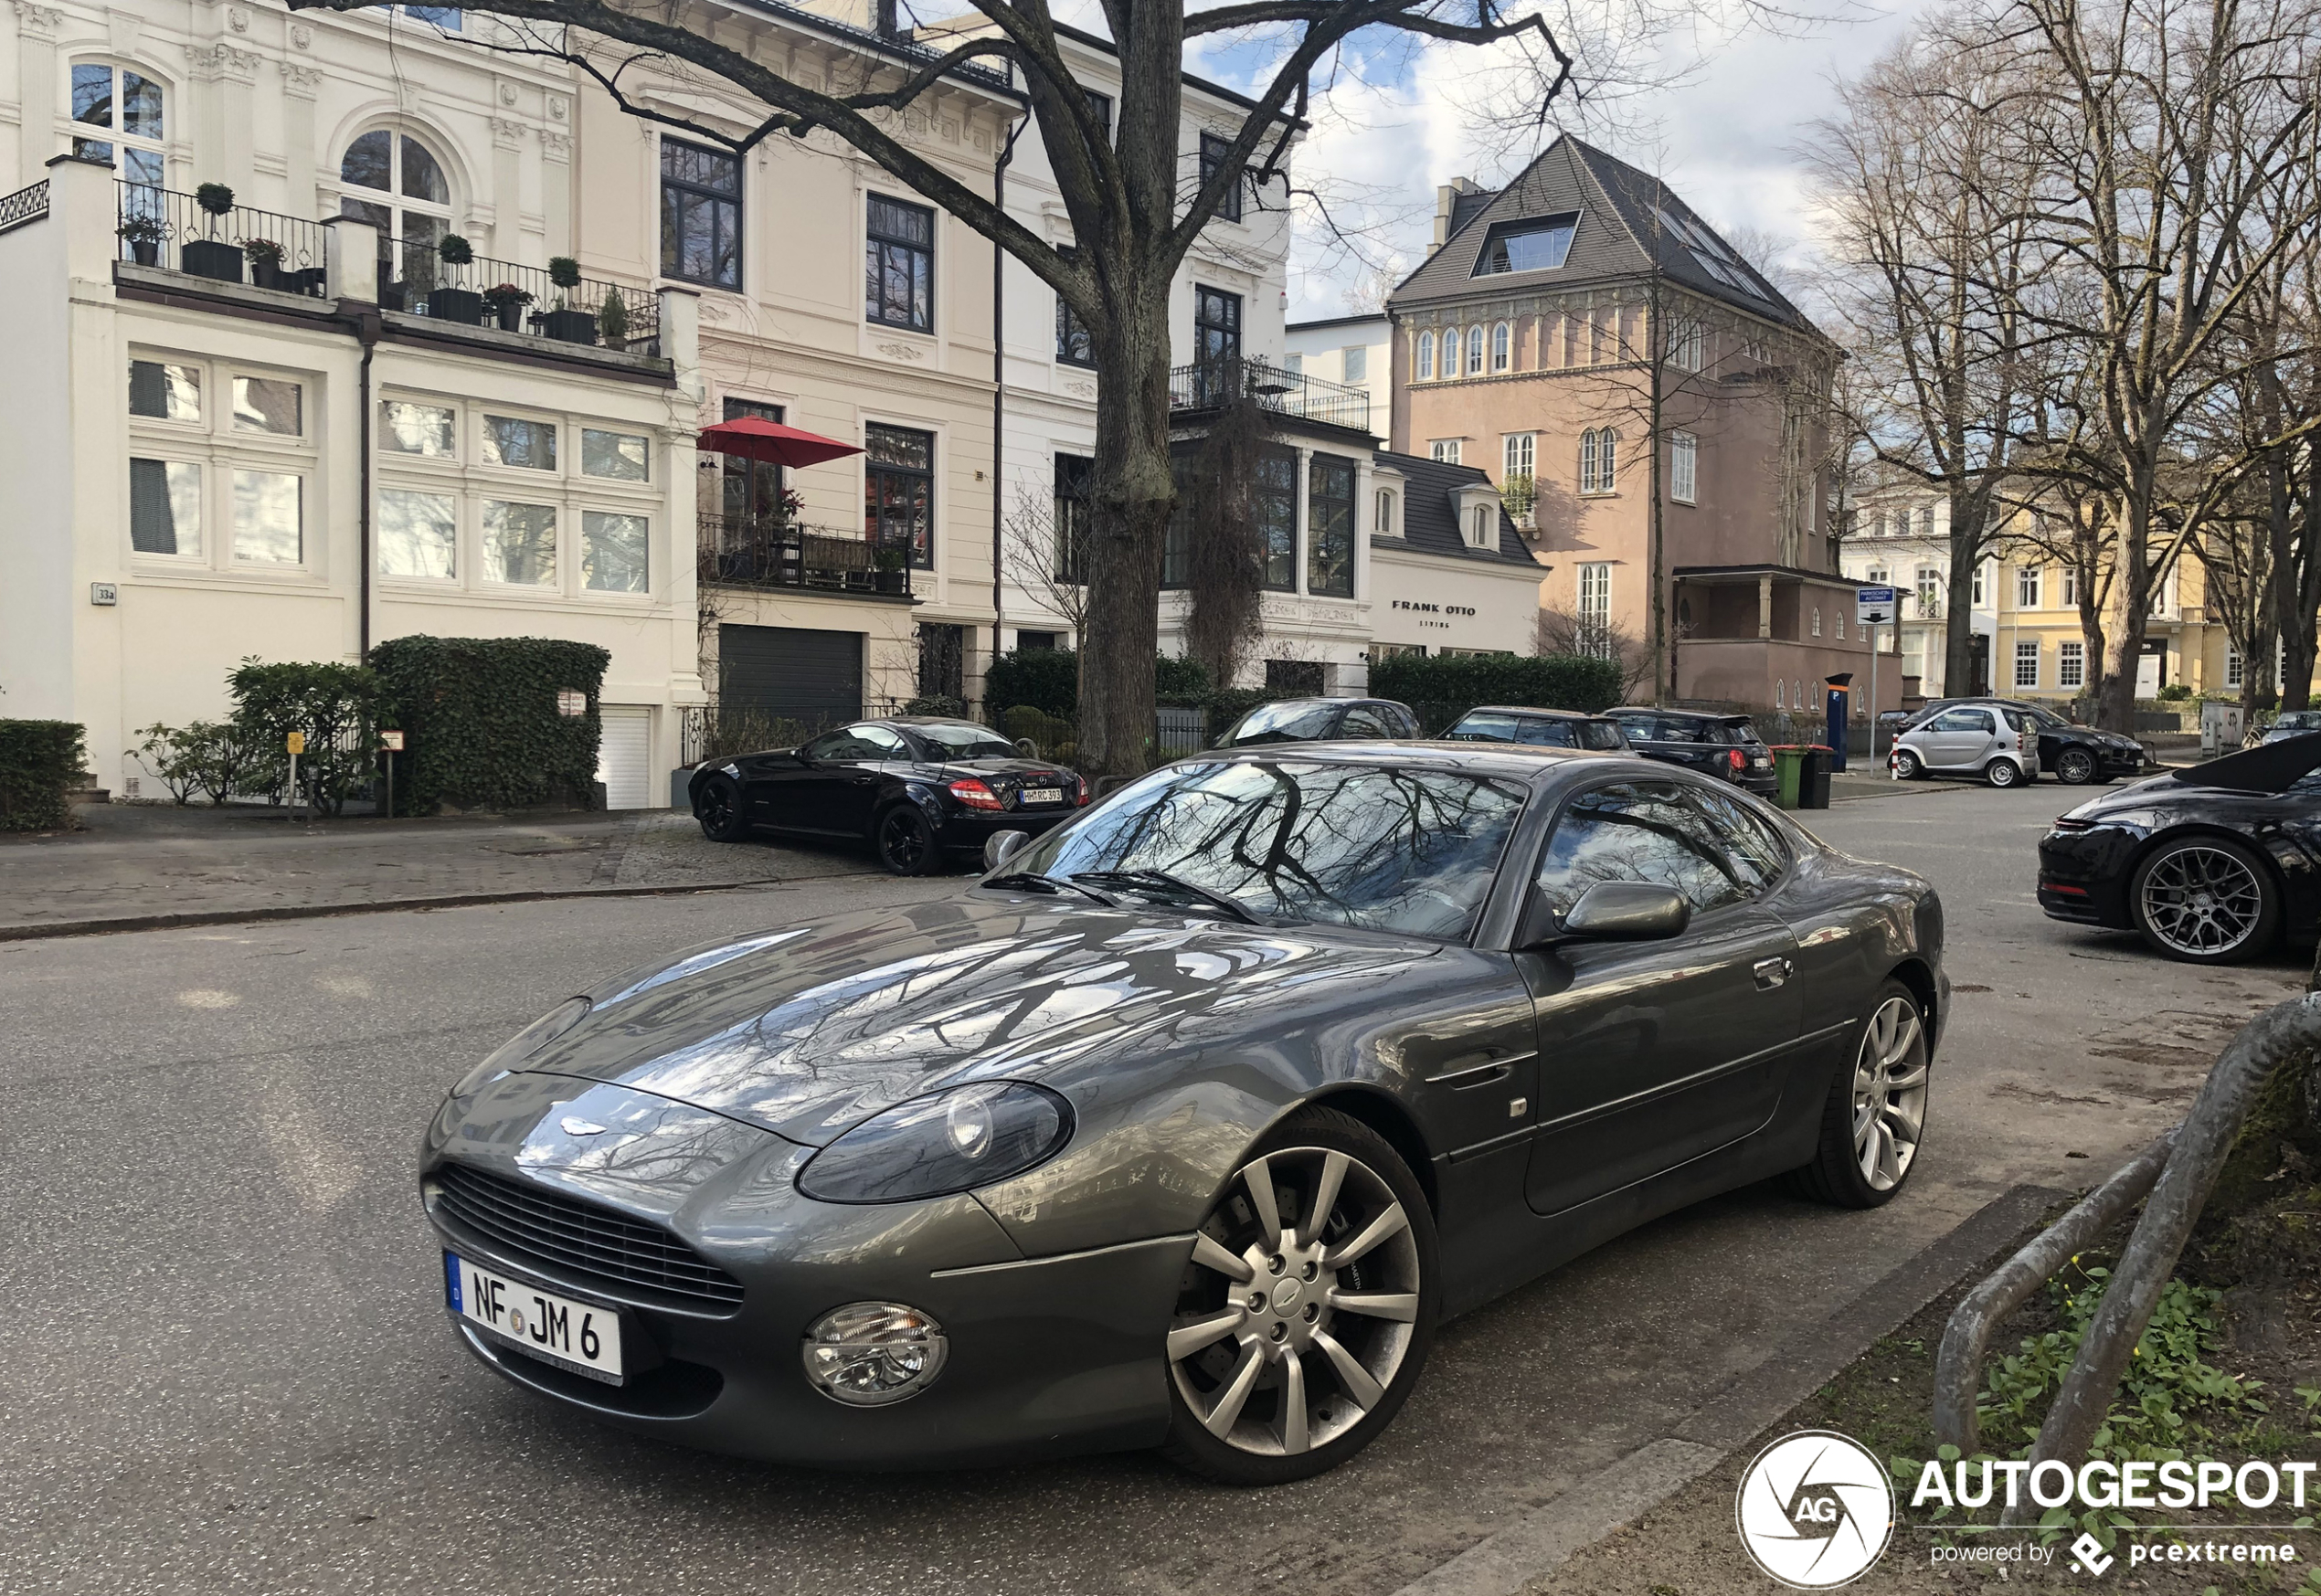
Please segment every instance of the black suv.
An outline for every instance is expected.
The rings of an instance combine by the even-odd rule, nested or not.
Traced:
[[[1335,740],[1403,740],[1419,736],[1419,721],[1408,706],[1394,701],[1365,698],[1310,698],[1277,701],[1253,707],[1213,744],[1216,748],[1232,748],[1275,743]]]
[[[1955,706],[1970,705],[2012,709],[2029,716],[2037,725],[2040,766],[2066,785],[2106,783],[2116,777],[2139,776],[2148,758],[2144,745],[2134,738],[2072,723],[2045,706],[2026,701],[1987,697],[1930,700],[1892,734],[1897,735]]]
[[[1773,794],[1778,786],[1773,758],[1746,715],[1663,709],[1648,706],[1627,706],[1606,711],[1606,717],[1620,724],[1634,751],[1647,758],[1683,766],[1715,776],[1761,796]]]

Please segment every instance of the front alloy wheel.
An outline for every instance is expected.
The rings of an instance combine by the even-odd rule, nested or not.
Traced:
[[[1383,1429],[1414,1385],[1431,1338],[1436,1299],[1434,1234],[1423,1196],[1404,1162],[1377,1134],[1340,1112],[1317,1108],[1294,1116],[1272,1146],[1238,1171],[1196,1237],[1165,1345],[1173,1397],[1169,1455],[1198,1472],[1237,1485],[1276,1485],[1321,1473],[1350,1457]]]
[[[2084,748],[2073,747],[2063,751],[2056,762],[2056,772],[2059,781],[2066,785],[2084,785],[2093,782],[2097,773],[2097,762],[2093,755]]]
[[[2248,850],[2220,838],[2201,838],[2162,848],[2138,867],[2130,895],[2137,927],[2153,947],[2175,958],[2196,963],[2229,963],[2249,957],[2272,945],[2280,919],[2280,903],[2266,869]]]
[[[1815,1159],[1791,1177],[1801,1194],[1834,1206],[1860,1209],[1882,1206],[1901,1189],[1913,1165],[1923,1136],[1927,1107],[1930,1058],[1924,1024],[1916,997],[1898,980],[1889,980],[1881,987],[1860,1037],[1852,1071],[1834,1083],[1825,1105],[1821,1135]]]

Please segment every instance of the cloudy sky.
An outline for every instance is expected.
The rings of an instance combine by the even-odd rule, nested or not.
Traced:
[[[1812,122],[1830,110],[1832,77],[1858,70],[1901,35],[1924,0],[1802,0],[1816,15],[1775,29],[1744,28],[1714,42],[1690,31],[1663,39],[1646,69],[1684,75],[1688,80],[1636,94],[1575,131],[1647,170],[1657,170],[1699,211],[1723,227],[1748,227],[1810,249],[1812,225],[1795,149]],[[1434,187],[1463,174],[1496,188],[1522,165],[1552,132],[1506,147],[1476,134],[1470,106],[1477,94],[1477,51],[1462,46],[1399,44],[1340,75],[1313,115],[1314,129],[1298,158],[1300,176],[1332,195],[1335,211],[1367,222],[1362,251],[1402,273],[1415,266],[1429,243]],[[1290,314],[1297,319],[1341,314],[1364,271],[1309,216],[1289,272]],[[1242,88],[1267,76],[1265,47],[1242,41],[1212,46],[1192,64],[1199,71]]]

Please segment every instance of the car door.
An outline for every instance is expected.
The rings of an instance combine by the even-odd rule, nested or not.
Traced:
[[[852,740],[843,758],[831,761],[817,782],[817,812],[821,816],[820,830],[850,836],[866,835],[889,765],[911,763],[913,755],[905,738],[891,728],[871,724],[859,724],[846,729]]]
[[[1532,996],[1539,1059],[1537,1130],[1530,1157],[1526,1190],[1532,1210],[1550,1215],[1639,1181],[1747,1135],[1767,1121],[1778,1098],[1781,1068],[1799,1026],[1800,999],[1790,980],[1796,948],[1786,925],[1759,904],[1778,875],[1782,861],[1758,857],[1720,831],[1693,781],[1630,779],[1595,785],[1568,799],[1553,825],[1533,873],[1531,926],[1567,911],[1593,883],[1638,880],[1677,887],[1694,907],[1687,931],[1671,940],[1625,942],[1561,938],[1516,955]]]
[[[1997,738],[1997,721],[1990,710],[1977,707],[1961,707],[1944,712],[1929,723],[1923,735],[1925,765],[1934,769],[1979,769]]]

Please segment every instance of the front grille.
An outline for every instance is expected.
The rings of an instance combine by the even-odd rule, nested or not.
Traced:
[[[559,1194],[455,1163],[438,1169],[442,1212],[517,1256],[535,1259],[578,1275],[641,1288],[727,1311],[739,1305],[744,1294],[739,1283],[662,1229]]]

